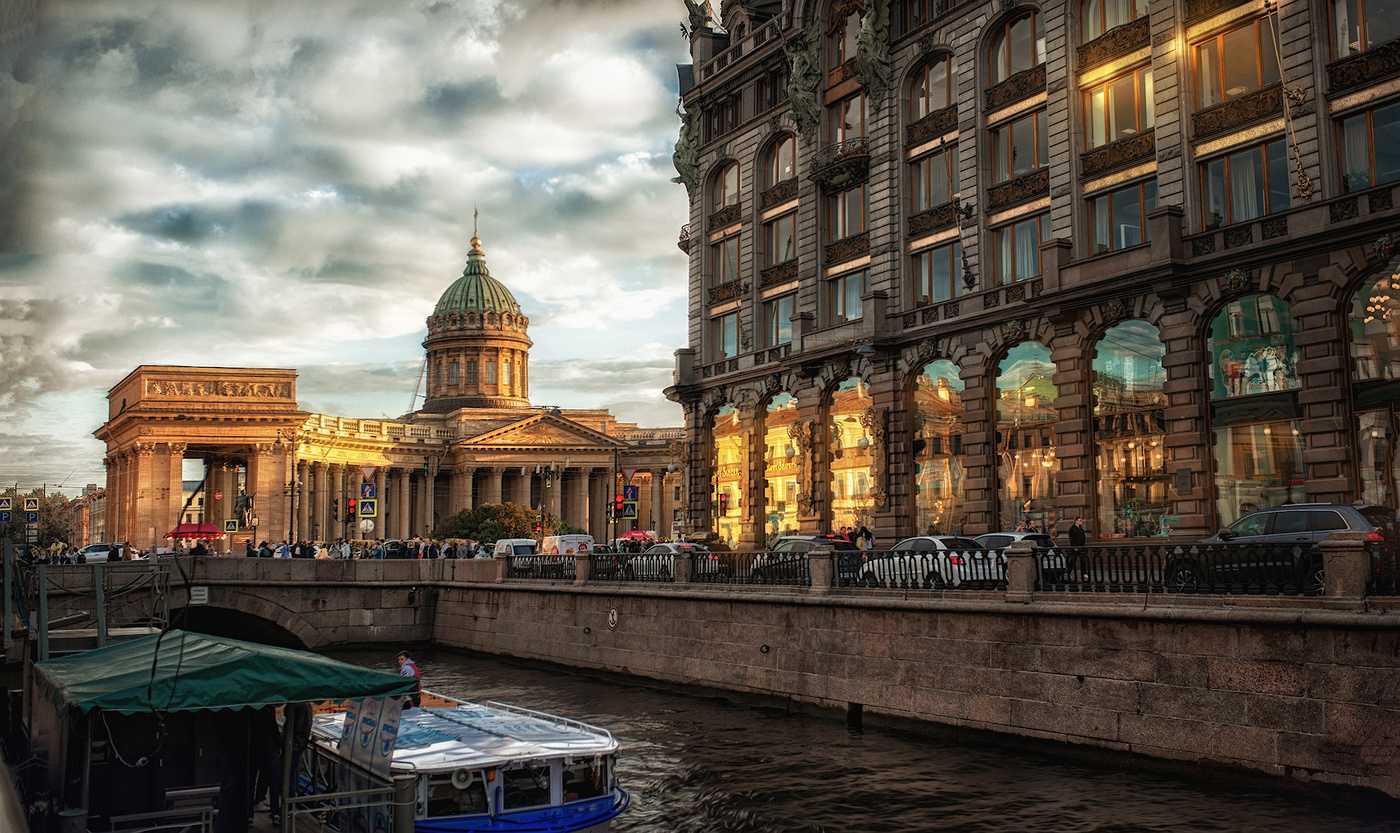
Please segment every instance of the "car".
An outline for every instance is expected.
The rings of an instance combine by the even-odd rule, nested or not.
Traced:
[[[729,565],[722,563],[720,556],[711,552],[702,545],[686,542],[665,542],[652,545],[640,553],[627,556],[622,569],[625,577],[647,579],[668,580],[674,576],[674,562],[676,554],[687,553],[693,557],[693,576],[700,581],[711,581],[726,577],[731,571]]]
[[[1034,532],[1010,531],[1004,532],[985,533],[974,538],[978,544],[986,549],[1000,552],[1013,543],[1024,541],[1031,543],[1034,547],[1049,551],[1041,558],[1041,575],[1043,580],[1052,583],[1059,581],[1065,573],[1066,563],[1065,557],[1059,550],[1052,536],[1046,533]]]
[[[755,556],[749,579],[756,583],[790,580],[799,577],[804,580],[810,580],[808,562],[804,556],[819,547],[830,547],[837,552],[837,574],[838,584],[847,585],[855,581],[865,554],[856,544],[834,534],[824,535],[793,535],[779,537],[771,549]]]
[[[74,560],[78,563],[105,563],[112,559],[116,549],[121,544],[115,543],[94,543],[81,548]]]
[[[1260,585],[1294,589],[1307,595],[1321,595],[1325,585],[1324,564],[1319,544],[1334,532],[1352,531],[1365,533],[1370,541],[1385,541],[1384,530],[1395,521],[1392,511],[1378,506],[1331,503],[1300,503],[1282,505],[1247,513],[1227,528],[1200,542],[1200,546],[1178,548],[1165,567],[1164,580],[1168,588],[1177,591],[1191,591],[1205,586],[1236,585]]]
[[[972,538],[936,535],[911,537],[898,542],[887,552],[873,554],[861,567],[858,583],[870,587],[922,587],[928,589],[942,589],[971,585],[986,586],[1004,582],[1004,559],[998,551],[987,549]]]

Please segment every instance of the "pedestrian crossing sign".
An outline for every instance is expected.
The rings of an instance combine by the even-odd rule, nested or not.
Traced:
[[[621,518],[626,519],[636,519],[638,516],[638,504],[635,502],[623,502]]]
[[[8,497],[0,497],[0,511],[10,511],[12,508],[12,499]]]
[[[371,498],[361,498],[358,504],[358,513],[360,518],[372,518],[377,517],[377,499]]]
[[[238,523],[237,519],[226,519],[224,522],[224,531],[228,533],[238,532]]]
[[[39,511],[39,500],[36,498],[24,498],[24,511],[29,512],[35,512]]]

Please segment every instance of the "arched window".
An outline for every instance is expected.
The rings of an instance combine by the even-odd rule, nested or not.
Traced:
[[[1083,40],[1088,41],[1099,37],[1108,31],[1149,14],[1147,0],[1087,0],[1085,6]]]
[[[1097,343],[1092,364],[1094,404],[1094,438],[1097,491],[1097,514],[1087,530],[1100,539],[1166,537],[1170,533],[1165,446],[1165,373],[1161,364],[1166,351],[1153,325],[1134,319],[1110,328]]]
[[[1045,39],[1039,25],[1037,13],[1027,12],[1004,23],[993,39],[990,57],[991,84],[1001,83],[1017,73],[1036,67],[1045,62]]]
[[[916,378],[913,393],[913,442],[915,507],[914,530],[917,534],[962,534],[966,521],[966,510],[963,502],[965,470],[963,463],[964,406],[962,397],[965,386],[952,362],[945,360],[928,362]]]
[[[924,65],[916,71],[910,92],[909,117],[911,122],[917,121],[931,114],[951,106],[954,101],[950,55],[941,55]]]
[[[1294,340],[1294,325],[1288,303],[1269,295],[1250,295],[1228,303],[1211,322],[1208,341],[1212,400],[1216,401],[1213,418],[1215,484],[1218,524],[1226,526],[1252,510],[1305,500],[1299,404],[1293,392],[1301,387],[1296,367],[1299,356]]]
[[[796,177],[796,142],[793,134],[785,134],[770,146],[765,157],[764,170],[764,191]]]
[[[832,4],[828,29],[828,70],[836,70],[856,57],[856,42],[860,27],[864,3],[859,0],[840,0]]]
[[[1057,519],[1054,509],[1054,486],[1058,463],[1055,453],[1055,425],[1059,417],[1054,402],[1058,392],[1052,378],[1055,368],[1048,348],[1037,342],[1024,342],[1010,349],[998,367],[996,408],[999,470],[998,511],[998,530],[1016,530],[1026,523],[1038,530],[1053,533]]]
[[[714,530],[732,547],[739,536],[744,509],[744,465],[747,434],[737,409],[732,404],[726,404],[716,411],[711,424],[711,506],[714,517]]]
[[[739,168],[737,162],[729,162],[722,167],[713,180],[711,199],[713,212],[738,204],[740,195]]]
[[[1366,281],[1353,297],[1350,319],[1353,392],[1357,414],[1357,446],[1360,500],[1368,504],[1395,507],[1400,487],[1400,457],[1397,453],[1397,416],[1400,397],[1400,258],[1391,261],[1380,277]]]
[[[788,430],[797,419],[797,402],[789,393],[779,393],[770,400],[764,412],[764,471],[765,493],[764,526],[767,546],[771,547],[778,536],[798,533],[797,507],[798,483],[798,470],[797,450]]]
[[[827,409],[827,433],[831,507],[830,526],[835,529],[847,527],[858,529],[862,526],[870,527],[873,523],[874,502],[871,493],[871,439],[861,417],[873,404],[873,399],[860,377],[851,377],[841,382],[831,393]]]

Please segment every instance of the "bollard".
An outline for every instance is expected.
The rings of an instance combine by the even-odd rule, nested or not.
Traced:
[[[393,833],[413,833],[415,825],[416,807],[416,776],[411,772],[395,772],[393,776],[394,796],[393,803]]]
[[[1007,582],[1006,601],[1020,603],[1032,601],[1036,578],[1036,566],[1033,553],[1033,545],[1027,541],[1021,540],[1013,542],[1002,551],[1006,560],[1005,573]]]
[[[1324,570],[1324,596],[1329,599],[1359,600],[1364,596],[1371,566],[1366,547],[1367,534],[1359,531],[1338,531],[1331,534],[1317,546],[1322,551]]]
[[[574,586],[583,586],[587,584],[591,576],[592,570],[593,553],[582,553],[575,554],[575,573]]]
[[[809,571],[811,584],[809,590],[812,594],[825,594],[830,593],[834,582],[836,553],[833,547],[829,545],[819,545],[811,550],[808,554]]]
[[[687,586],[691,583],[691,579],[694,568],[694,556],[687,551],[674,555],[673,566],[674,573],[673,582],[675,586]]]
[[[510,569],[510,556],[506,555],[494,555],[497,566],[497,575],[494,583],[505,583]]]

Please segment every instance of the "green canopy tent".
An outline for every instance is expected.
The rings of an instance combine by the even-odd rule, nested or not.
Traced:
[[[179,630],[171,631],[33,665],[28,699],[32,750],[45,764],[58,808],[76,808],[92,820],[162,809],[170,790],[202,784],[220,784],[218,830],[244,830],[249,808],[250,734],[261,709],[279,705],[413,696],[418,680],[349,664],[308,652]]]

